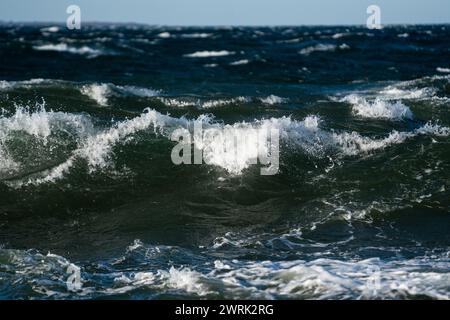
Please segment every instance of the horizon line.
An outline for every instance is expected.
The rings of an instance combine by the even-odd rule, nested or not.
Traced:
[[[198,25],[192,24],[188,25],[162,24],[153,24],[145,22],[122,22],[100,21],[86,21],[81,24],[94,25],[94,24],[111,25],[142,25],[154,27],[166,27],[175,28],[179,27],[194,28],[203,28],[214,27],[218,28],[233,27],[248,27],[252,28],[265,27],[365,27],[367,24],[351,24],[301,24],[266,24],[268,25],[260,24],[216,24],[218,25],[210,24]],[[450,25],[450,22],[409,23],[399,23],[391,23],[381,24],[382,27],[399,26],[429,26]],[[47,21],[12,21],[0,20],[0,24],[36,24],[34,25],[42,24],[65,25],[65,22]]]

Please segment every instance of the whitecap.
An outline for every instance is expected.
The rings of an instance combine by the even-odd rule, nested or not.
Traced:
[[[252,100],[248,97],[239,96],[234,98],[228,99],[221,99],[209,100],[198,103],[201,108],[215,108],[224,106],[232,104],[247,103],[251,101]]]
[[[264,98],[260,98],[261,102],[262,102],[265,104],[271,105],[280,104],[287,102],[288,100],[287,98],[283,98],[275,95],[270,95]]]
[[[1,80],[0,83],[0,89],[8,89],[12,87],[13,87],[12,83],[8,81],[4,80]]]
[[[318,44],[314,46],[310,46],[302,49],[299,53],[303,55],[308,55],[314,52],[320,52],[331,51],[335,51],[337,47],[336,45],[328,44]]]
[[[207,38],[212,36],[214,34],[210,33],[192,33],[188,34],[181,34],[180,37],[185,38]]]
[[[34,86],[35,85],[50,85],[54,84],[63,83],[63,81],[59,80],[50,79],[34,78],[33,79],[16,81],[11,81],[1,80],[0,83],[0,90],[7,90],[17,88],[30,88]]]
[[[351,47],[346,44],[342,44],[338,46],[333,44],[318,44],[316,45],[307,47],[300,50],[299,53],[303,55],[309,55],[314,52],[319,52],[336,51],[337,49],[342,50],[347,50]]]
[[[183,268],[177,269],[172,266],[169,271],[159,270],[157,275],[162,282],[162,286],[169,289],[175,289],[182,290],[189,293],[194,293],[200,296],[204,296],[210,293],[207,286],[204,284],[202,282],[203,275],[199,272],[193,271],[188,268]]]
[[[22,132],[39,139],[50,149],[54,146],[48,140],[51,135],[58,132],[62,132],[69,133],[74,136],[76,140],[85,138],[92,134],[94,130],[91,121],[85,116],[59,112],[47,112],[44,107],[45,103],[41,104],[43,105],[38,106],[38,110],[33,112],[26,108],[18,107],[12,116],[1,115],[0,120],[0,160],[0,173],[8,173],[18,172],[22,167],[27,165],[21,158],[13,159],[10,154],[9,150],[5,143],[11,135],[18,132]]]
[[[41,30],[42,32],[46,32],[55,33],[60,31],[60,28],[57,26],[52,26],[50,27],[42,28]]]
[[[183,55],[185,56],[183,57],[194,58],[201,58],[214,57],[218,57],[232,55],[234,54],[234,52],[223,50],[219,51],[199,51],[192,53]]]
[[[409,107],[398,101],[396,102],[391,102],[377,98],[371,102],[364,98],[360,96],[356,95],[350,95],[343,98],[342,101],[349,102],[352,106],[352,110],[354,114],[360,117],[367,118],[373,118],[394,120],[411,119],[414,117]]]
[[[36,46],[32,47],[36,50],[41,51],[48,51],[65,52],[73,54],[85,55],[92,58],[96,57],[100,55],[104,54],[104,52],[100,50],[94,49],[90,47],[86,46],[78,47],[69,46],[65,43],[61,43],[57,44],[48,44]]]
[[[91,84],[89,85],[85,85],[81,87],[81,93],[88,96],[91,99],[95,101],[101,106],[107,106],[108,104],[108,96],[110,95],[111,91],[108,85],[106,84]]]
[[[169,107],[181,108],[190,107],[195,107],[199,105],[199,101],[197,100],[194,101],[190,100],[185,100],[177,98],[160,97],[160,98],[157,99],[162,102],[164,104]]]
[[[400,88],[397,86],[389,86],[384,89],[380,91],[380,98],[395,99],[419,99],[428,97],[433,96],[434,90],[430,88],[420,88],[422,89],[414,88],[408,89]]]
[[[230,65],[235,66],[248,64],[249,62],[249,60],[245,59],[241,59],[243,60],[238,60],[230,63]]]
[[[333,35],[332,38],[335,39],[339,39],[346,36],[351,35],[348,33],[337,33]]]
[[[93,84],[83,85],[80,89],[81,93],[87,96],[91,99],[97,102],[98,105],[103,106],[108,106],[108,98],[112,96],[135,96],[144,98],[147,97],[153,97],[159,95],[162,91],[148,88],[126,85],[124,86],[111,84],[101,83],[99,84],[95,83]]]
[[[352,48],[348,45],[344,43],[344,44],[339,45],[338,48],[341,50],[348,50]]]
[[[450,68],[446,68],[438,67],[437,66],[436,71],[443,73],[450,73]]]
[[[161,38],[170,38],[171,36],[172,35],[168,32],[161,32],[163,33],[159,33],[157,36]]]
[[[114,86],[117,90],[126,95],[131,95],[139,97],[153,97],[158,95],[162,92],[159,90],[153,90],[155,89],[140,87],[127,85],[125,86]]]
[[[226,99],[201,100],[199,99],[188,99],[176,98],[160,97],[159,100],[167,106],[172,107],[182,108],[187,107],[195,107],[207,109],[210,108],[216,108],[234,104],[247,103],[251,101],[251,98],[242,96]]]

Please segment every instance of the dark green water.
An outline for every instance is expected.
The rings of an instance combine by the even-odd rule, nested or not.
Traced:
[[[450,29],[449,25],[396,27],[374,30],[354,27],[248,28],[161,28],[141,26],[92,25],[75,32],[41,25],[0,25],[0,184],[0,299],[90,299],[94,298],[149,299],[180,298],[407,299],[446,299],[450,298],[450,217],[449,213],[450,131]],[[231,128],[245,137],[253,127],[273,127],[280,131],[280,159],[278,175],[260,176],[261,165],[252,165],[246,153],[228,159],[213,151],[214,161],[211,165],[174,165],[169,155],[176,144],[169,137],[180,126],[192,130],[194,123],[202,123],[205,129]],[[66,283],[79,270],[80,285],[75,289]],[[204,142],[213,150],[219,143],[213,140]]]

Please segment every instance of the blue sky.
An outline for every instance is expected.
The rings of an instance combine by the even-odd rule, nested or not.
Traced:
[[[0,21],[14,21],[65,22],[67,15],[65,11],[68,5],[75,4],[80,5],[83,21],[122,22],[133,22],[162,25],[318,25],[365,24],[367,18],[366,9],[370,4],[375,4],[381,7],[381,24],[406,23],[410,24],[421,23],[450,23],[450,0],[272,0],[113,0],[0,0]]]

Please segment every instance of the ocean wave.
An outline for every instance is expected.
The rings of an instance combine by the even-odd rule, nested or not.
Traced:
[[[203,108],[215,108],[233,104],[246,103],[251,101],[251,99],[247,97],[245,97],[239,96],[241,97],[237,97],[229,99],[222,99],[208,100],[200,102],[200,107]]]
[[[450,75],[445,75],[437,74],[439,75],[427,76],[411,80],[401,81],[385,88],[382,92],[385,92],[391,90],[397,91],[397,88],[401,93],[405,93],[405,98],[410,99],[430,99],[438,101],[445,98],[437,95],[437,92],[441,90],[445,90],[445,85],[444,81],[450,81]]]
[[[159,96],[158,100],[165,105],[169,107],[178,108],[195,107],[199,107],[200,103],[198,99],[190,100],[178,98],[160,97]]]
[[[161,91],[148,88],[127,85],[123,86],[111,84],[102,83],[100,84],[90,84],[81,86],[80,92],[96,102],[100,106],[108,106],[108,98],[112,96],[134,96],[143,98],[148,97],[152,97],[156,96],[161,93]]]
[[[6,90],[18,88],[30,88],[34,86],[46,85],[48,86],[55,85],[59,85],[63,83],[64,83],[64,81],[51,79],[33,78],[33,79],[17,81],[11,81],[1,80],[0,83],[0,90]]]
[[[49,112],[45,111],[45,104],[38,106],[38,110],[33,112],[26,108],[18,107],[13,115],[8,117],[4,113],[0,118],[0,160],[0,176],[10,176],[21,171],[26,170],[31,166],[36,165],[38,156],[45,158],[41,161],[49,161],[55,155],[53,151],[56,149],[58,143],[64,145],[70,141],[60,141],[56,138],[50,139],[53,135],[60,133],[72,136],[74,141],[81,141],[94,133],[94,127],[89,118],[85,116],[61,112]],[[27,150],[20,150],[10,149],[8,142],[20,133],[24,133],[42,141],[41,150],[34,150],[36,153],[32,159],[32,163],[23,163],[27,158],[23,153]],[[13,159],[12,150],[16,155]],[[42,150],[41,154],[37,153]]]
[[[43,45],[33,46],[34,49],[40,51],[46,51],[65,52],[73,54],[85,55],[89,57],[90,58],[94,58],[101,55],[103,55],[106,53],[104,51],[92,48],[87,46],[77,47],[69,46],[65,43],[61,43],[57,44],[47,44]]]
[[[438,67],[437,66],[436,71],[443,73],[450,73],[450,68],[446,68]]]
[[[17,81],[12,81],[0,80],[0,90],[10,90],[20,88],[48,87],[63,88],[69,88],[80,91],[84,95],[97,102],[99,105],[104,106],[108,105],[108,98],[111,96],[132,96],[144,98],[147,97],[154,97],[160,95],[162,90],[129,85],[117,85],[110,83],[98,83],[82,84],[74,82],[52,79],[47,79],[37,78],[35,79]]]
[[[124,86],[117,85],[113,85],[113,89],[117,90],[118,91],[123,95],[128,95],[140,97],[154,97],[160,94],[161,94],[161,90],[156,90],[154,89],[135,86],[126,85]]]
[[[31,178],[16,182],[20,185],[48,183],[61,179],[75,164],[77,159],[85,159],[91,173],[113,166],[111,159],[114,147],[118,144],[123,143],[138,132],[151,129],[155,133],[168,138],[175,129],[184,128],[191,131],[195,123],[202,123],[205,138],[194,137],[197,147],[203,150],[204,158],[206,163],[219,167],[234,175],[239,175],[253,164],[261,150],[269,146],[258,146],[259,137],[257,129],[262,129],[269,133],[271,129],[279,130],[280,138],[291,147],[297,148],[314,157],[328,157],[333,154],[343,157],[365,154],[397,144],[420,135],[449,136],[450,128],[430,123],[409,132],[392,131],[386,138],[374,138],[363,136],[356,132],[340,132],[328,131],[320,128],[321,120],[316,116],[309,116],[301,121],[286,117],[257,120],[251,123],[241,122],[225,125],[219,122],[215,122],[210,116],[202,115],[196,119],[176,118],[165,115],[151,109],[146,109],[144,113],[137,117],[117,123],[110,128],[94,134],[90,129],[91,135],[76,139],[78,146],[65,161],[49,170],[41,173],[41,178]],[[14,129],[11,125],[5,126],[7,133],[13,130],[31,131],[34,135],[48,135],[52,132],[47,123],[52,119],[59,118],[78,128],[82,122],[82,132],[86,132],[85,128],[92,127],[91,121],[80,116],[70,114],[41,111],[35,115],[27,113],[22,117],[23,111],[18,110],[16,115],[10,118],[2,118],[2,122],[11,124],[15,123],[15,119],[25,119],[20,123],[27,124]],[[244,144],[238,153],[231,152],[223,147],[229,141],[233,141],[236,136],[241,137]],[[215,135],[218,129],[223,131],[225,135]]]
[[[185,56],[183,57],[194,58],[201,58],[214,57],[218,57],[232,55],[235,53],[231,51],[222,50],[220,51],[199,51],[192,53],[183,55]]]
[[[286,103],[288,100],[287,98],[283,98],[275,95],[270,95],[264,98],[260,98],[261,102],[262,102],[265,104],[271,105],[280,104]]]
[[[448,76],[444,75],[434,75],[436,76],[426,77],[410,80],[397,82],[388,85],[381,88],[377,86],[376,87],[363,90],[355,91],[344,96],[339,95],[330,97],[332,101],[351,103],[353,113],[359,117],[397,120],[414,118],[411,109],[405,103],[409,103],[409,101],[405,102],[402,100],[421,101],[431,101],[439,104],[448,102],[448,97],[445,96],[445,84],[442,80],[448,80]]]
[[[304,39],[302,38],[293,38],[291,39],[283,40],[279,40],[276,42],[281,43],[298,43],[302,41]]]
[[[60,28],[57,26],[52,26],[50,27],[42,28],[41,31],[44,32],[56,33],[60,31]]]
[[[406,89],[408,88],[402,88],[398,86],[390,86],[380,91],[380,95],[384,98],[391,99],[418,99],[429,98],[433,96],[435,91],[433,88],[412,88]]]
[[[240,96],[232,98],[224,99],[220,99],[208,100],[194,99],[178,98],[160,97],[159,99],[162,103],[169,107],[181,108],[190,107],[196,107],[201,109],[216,108],[237,104],[243,103],[247,103],[251,101],[251,98],[247,97]]]
[[[180,37],[183,38],[200,38],[202,39],[211,37],[214,34],[210,33],[189,33],[187,34],[181,34]]]
[[[157,36],[160,38],[170,38],[171,36],[172,35],[168,32],[161,32],[163,33],[159,33]]]
[[[231,62],[230,65],[235,66],[248,64],[249,62],[249,60],[245,59],[241,60],[239,60]]]
[[[107,98],[111,91],[110,90],[109,86],[106,84],[92,84],[88,85],[85,85],[81,87],[80,92],[95,101],[101,106],[107,106],[108,102],[108,98]]]
[[[343,37],[349,36],[352,34],[348,33],[335,33],[337,34],[333,34],[332,37],[334,39],[339,39]]]
[[[346,44],[337,45],[331,44],[318,44],[316,45],[307,47],[300,50],[299,53],[303,55],[310,55],[311,53],[318,52],[323,52],[341,50],[347,50],[351,48]]]
[[[377,98],[372,102],[370,102],[366,99],[360,96],[356,95],[350,95],[345,97],[341,100],[352,104],[352,110],[354,114],[360,117],[367,118],[373,118],[394,120],[411,119],[413,118],[413,114],[409,107],[405,105],[400,102],[391,102]]]

